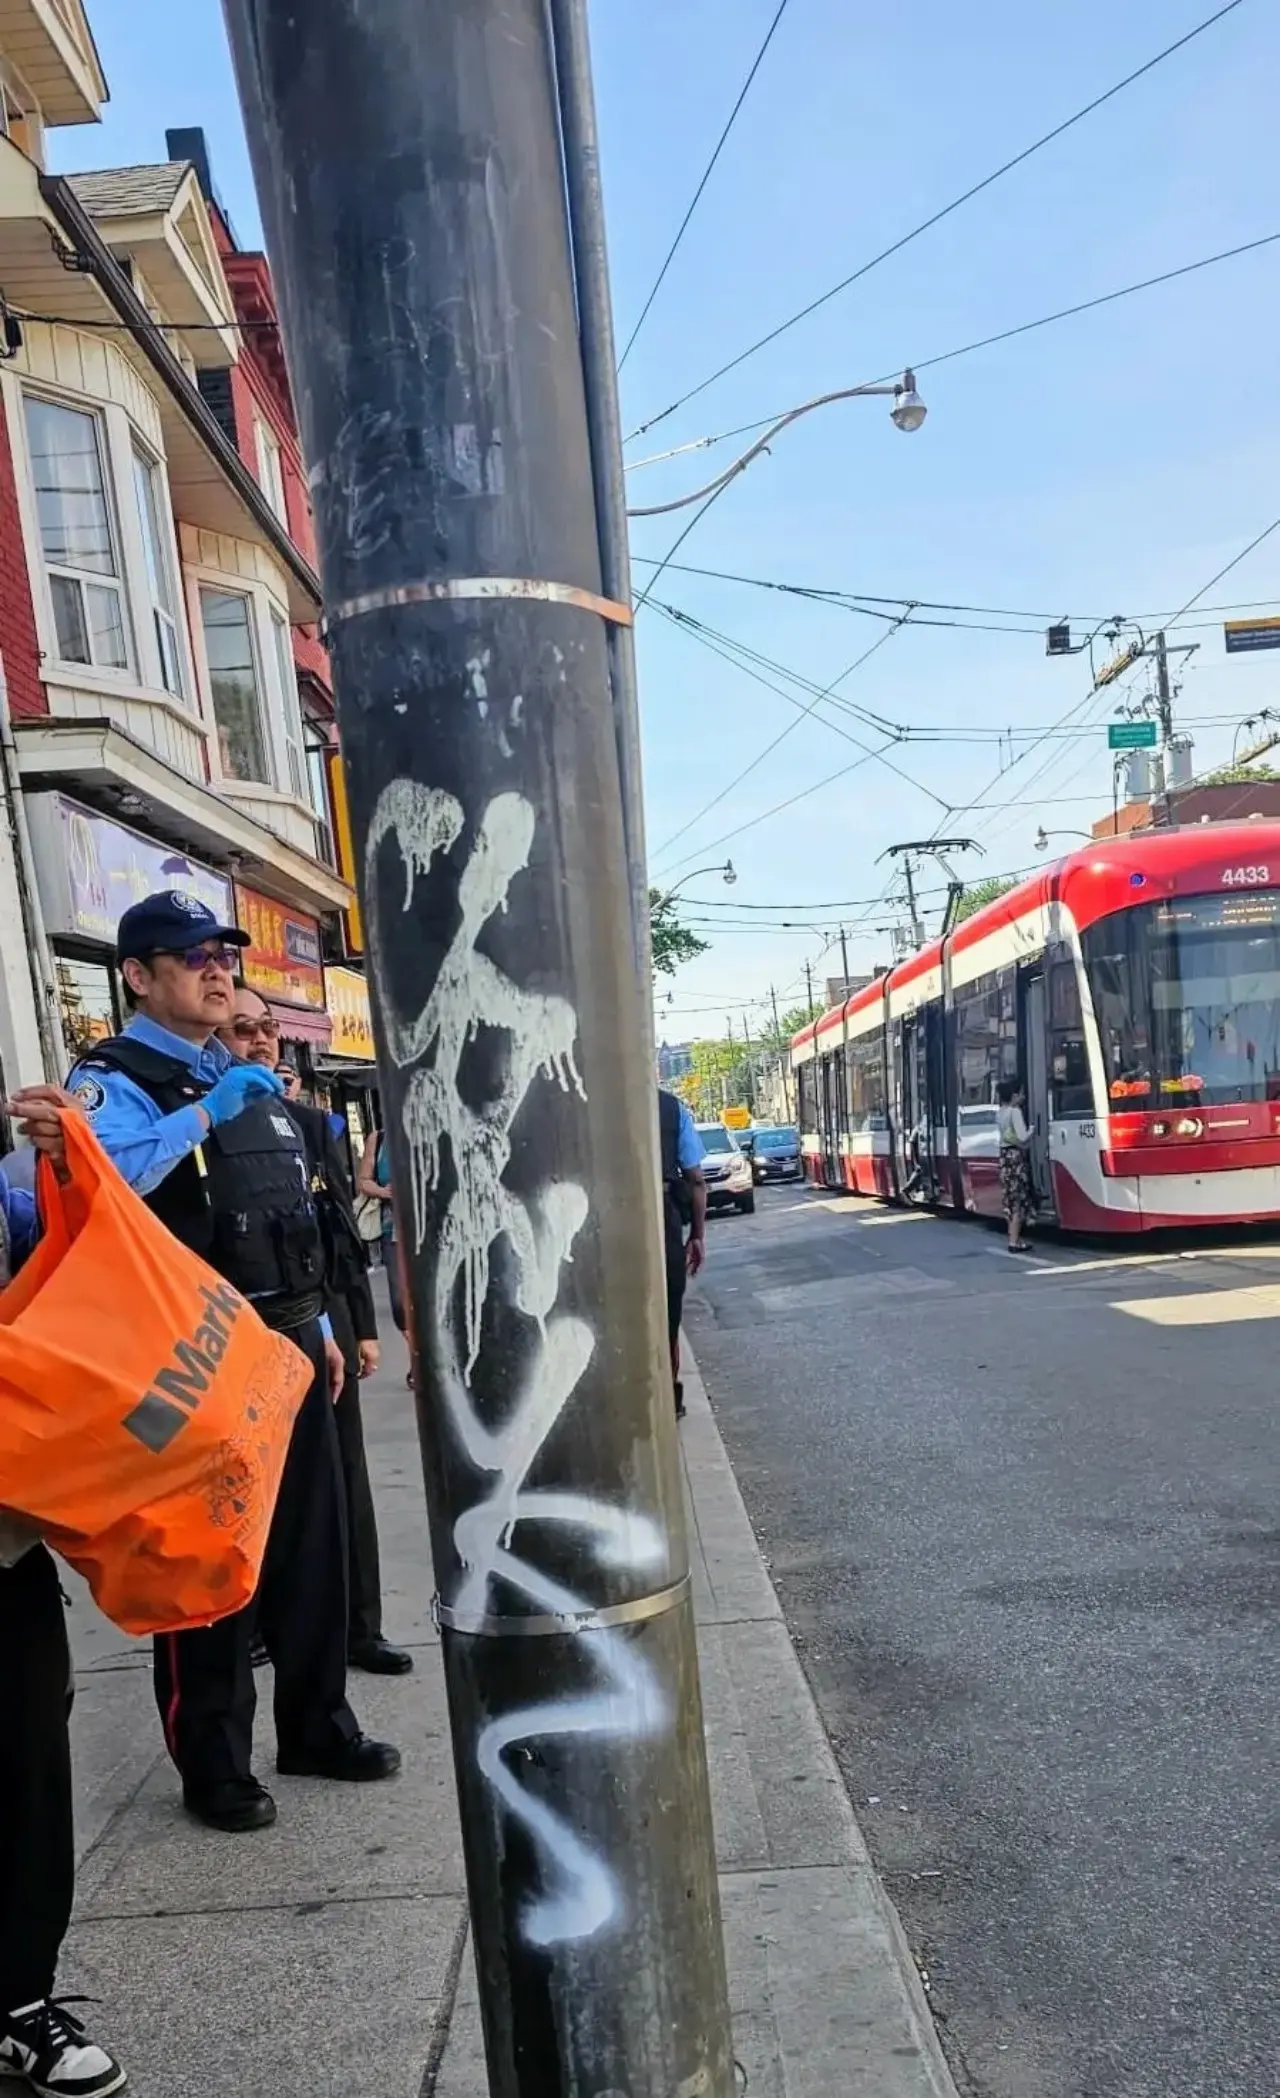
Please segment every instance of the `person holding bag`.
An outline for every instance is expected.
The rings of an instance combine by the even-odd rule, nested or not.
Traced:
[[[344,1496],[333,1408],[346,1371],[323,1310],[324,1253],[301,1136],[285,1113],[275,1073],[233,1059],[214,1031],[234,1014],[234,971],[248,937],[185,891],[150,895],[124,913],[117,931],[117,961],[133,1016],[121,1035],[96,1044],[71,1075],[70,1086],[108,1158],[175,1237],[225,1278],[273,1330],[284,1334],[311,1360],[313,1376],[293,1429],[255,1604],[205,1628],[162,1635],[154,1646],[155,1691],[168,1747],[182,1778],[184,1803],[195,1819],[230,1834],[265,1828],[276,1819],[275,1803],[250,1768],[255,1695],[250,1651],[254,1616],[274,1665],[277,1768],[282,1774],[364,1782],[391,1777],[401,1765],[397,1748],[364,1737],[346,1699],[347,1555]]]
[[[0,1512],[0,1681],[5,1695],[0,1728],[0,2074],[24,2078],[36,2092],[72,2098],[105,2098],[125,2087],[127,2074],[107,2051],[89,2039],[82,2022],[54,1995],[59,1956],[73,1907],[75,1868],[69,1724],[72,1674],[63,1600],[55,1561],[30,1525]],[[21,1130],[57,1169],[66,1161],[61,1114],[75,1109],[69,1095],[49,1086],[16,1093],[8,1104]],[[0,1165],[0,1289],[6,1288],[35,1246],[38,1228],[36,1198],[10,1183]]]

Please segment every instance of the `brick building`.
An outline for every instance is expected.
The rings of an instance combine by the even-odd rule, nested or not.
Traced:
[[[8,1086],[40,1076],[41,950],[50,955],[66,1058],[121,1019],[109,948],[115,920],[135,895],[169,884],[194,888],[253,932],[246,973],[271,1000],[299,1059],[322,1067],[332,1052],[326,965],[343,961],[353,895],[336,862],[329,784],[333,708],[306,482],[265,257],[241,250],[213,193],[202,134],[172,134],[166,163],[57,178],[45,171],[45,129],[97,120],[107,92],[81,0],[11,0],[0,12],[0,455],[0,661],[13,737],[2,783],[34,863],[36,898],[22,899],[7,838],[0,847],[0,1063]],[[341,1002],[353,1061],[370,1072],[368,1030],[358,1024],[363,979],[344,969]]]

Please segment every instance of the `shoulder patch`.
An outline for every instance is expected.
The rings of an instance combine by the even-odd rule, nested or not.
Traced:
[[[99,1079],[87,1073],[80,1076],[70,1090],[71,1096],[79,1102],[88,1116],[92,1118],[106,1103],[106,1091]]]

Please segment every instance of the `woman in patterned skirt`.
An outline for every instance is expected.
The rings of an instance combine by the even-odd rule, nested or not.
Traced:
[[[1032,1204],[1028,1155],[1030,1136],[1023,1112],[1025,1095],[1020,1081],[1014,1077],[1000,1080],[997,1090],[997,1122],[999,1137],[1000,1176],[1004,1213],[1007,1219],[1009,1251],[1019,1253],[1028,1250],[1025,1235],[1025,1221]]]

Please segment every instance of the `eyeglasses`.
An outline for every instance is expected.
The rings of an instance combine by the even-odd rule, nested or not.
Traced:
[[[257,1019],[247,1016],[238,1016],[233,1023],[232,1030],[237,1039],[247,1041],[261,1036],[267,1039],[275,1039],[279,1032],[277,1020],[269,1014]]]
[[[182,950],[166,949],[154,950],[160,954],[166,954],[181,961],[192,972],[202,971],[209,966],[214,966],[233,974],[239,965],[240,955],[238,948],[222,944],[217,946],[197,947]]]

